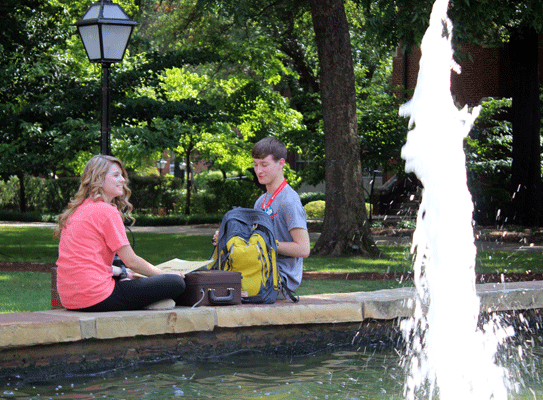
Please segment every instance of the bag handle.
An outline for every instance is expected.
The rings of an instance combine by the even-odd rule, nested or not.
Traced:
[[[220,304],[229,303],[233,301],[235,292],[234,288],[228,288],[228,294],[225,296],[216,296],[215,293],[215,289],[210,288],[208,290],[210,302],[214,304]]]
[[[235,292],[235,288],[228,288],[228,294],[225,296],[215,296],[215,289],[209,287],[208,291],[210,303],[215,304],[227,304],[232,302],[234,298]],[[191,307],[192,309],[196,307],[204,300],[206,295],[205,290],[201,287],[200,292],[201,298]]]

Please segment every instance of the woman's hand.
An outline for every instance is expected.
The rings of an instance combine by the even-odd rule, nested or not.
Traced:
[[[162,269],[162,273],[165,274],[172,274],[182,276],[180,277],[185,278],[184,274],[179,271],[173,270],[169,267],[166,267]]]
[[[162,274],[162,270],[154,266],[142,258],[136,255],[130,245],[125,245],[116,251],[119,256],[123,262],[127,269],[130,269],[136,273],[145,276],[152,276]]]
[[[133,274],[135,273],[131,270],[132,269],[126,268],[127,275],[127,279],[132,280],[130,279],[134,279],[137,277]]]
[[[112,272],[113,276],[120,276],[124,273],[123,272],[126,272],[126,276],[120,280],[130,280],[135,278],[134,272],[131,269],[127,268],[126,267],[124,271],[122,267],[115,266],[112,266]]]

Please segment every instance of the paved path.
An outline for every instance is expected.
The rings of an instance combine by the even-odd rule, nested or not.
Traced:
[[[219,224],[206,224],[204,225],[172,226],[139,226],[131,227],[132,232],[143,232],[165,234],[174,234],[187,235],[208,236],[211,238],[219,227]],[[488,250],[517,251],[534,252],[539,253],[543,252],[543,246],[527,243],[492,241],[476,241],[477,250]],[[384,236],[378,235],[373,237],[377,245],[385,245],[396,244],[411,245],[411,236]],[[0,227],[8,226],[49,227],[52,229],[56,226],[54,223],[36,222],[10,222],[0,221]],[[310,237],[313,241],[318,239],[321,233],[310,232]]]

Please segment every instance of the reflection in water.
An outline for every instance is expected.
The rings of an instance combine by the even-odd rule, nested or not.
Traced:
[[[246,355],[198,363],[186,363],[181,361],[165,365],[148,365],[135,370],[124,370],[97,377],[72,378],[60,383],[42,385],[36,384],[15,384],[11,387],[0,387],[0,397],[40,399],[92,399],[96,398],[117,399],[169,399],[176,398],[199,399],[331,399],[335,398],[350,399],[401,399],[403,373],[398,365],[399,360],[395,351],[391,349],[386,351],[343,351],[330,354],[287,360],[262,356],[254,353]]]
[[[20,383],[12,382],[8,385],[0,385],[0,398],[29,399],[208,399],[230,400],[235,399],[345,399],[398,400],[403,398],[404,370],[399,366],[400,358],[396,349],[375,350],[367,348],[349,351],[339,351],[329,354],[290,359],[271,358],[257,353],[193,363],[178,361],[170,364],[148,365],[135,369],[104,373],[100,375],[71,378],[53,383]],[[508,352],[502,354],[500,358],[505,361],[510,360],[508,368],[523,370],[523,378],[519,377],[519,389],[512,399],[543,399],[543,390],[539,377],[542,366],[543,349],[531,339],[510,346]],[[519,347],[523,349],[523,365],[518,364]]]

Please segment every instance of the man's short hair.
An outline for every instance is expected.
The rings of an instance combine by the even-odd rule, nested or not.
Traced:
[[[286,159],[287,155],[287,150],[285,145],[279,140],[274,137],[266,137],[255,144],[252,150],[252,158],[257,159],[263,159],[272,154],[273,161],[278,161],[281,159]]]

